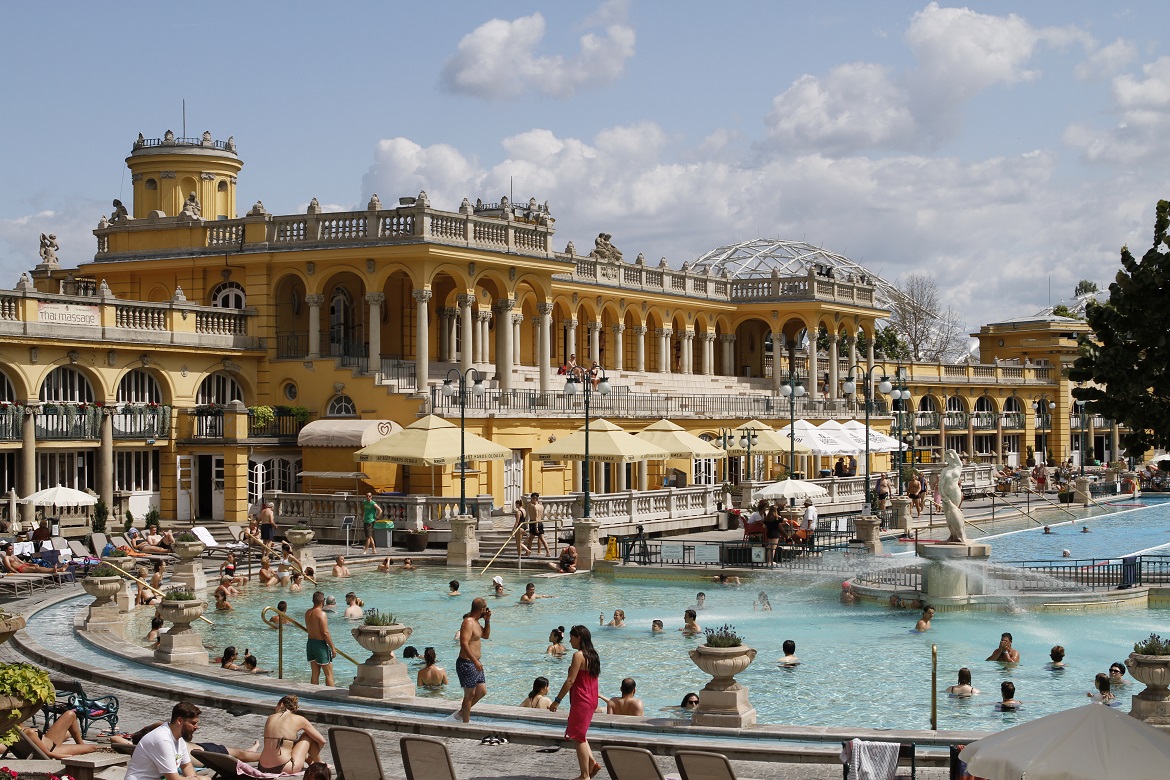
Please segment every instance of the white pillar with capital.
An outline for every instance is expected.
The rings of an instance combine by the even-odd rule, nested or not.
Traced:
[[[321,357],[320,342],[321,338],[320,321],[320,313],[321,307],[324,302],[324,294],[311,294],[306,296],[306,302],[309,306],[308,317],[308,359],[316,359]]]
[[[551,314],[553,310],[553,303],[538,303],[537,308],[540,320],[539,331],[538,355],[539,377],[539,389],[542,394],[551,391]]]
[[[828,334],[829,346],[829,392],[828,397],[833,400],[838,399],[839,347],[838,349],[839,337],[838,333],[834,332]]]
[[[510,389],[512,376],[513,348],[512,340],[514,327],[512,323],[511,311],[515,304],[513,299],[501,299],[495,306],[498,325],[497,330],[499,340],[497,344],[496,363],[496,370],[499,389]]]
[[[613,363],[612,369],[620,371],[624,368],[624,337],[625,325],[621,323],[611,325],[614,336]]]
[[[385,298],[385,294],[381,292],[370,292],[365,294],[365,299],[369,306],[369,345],[369,364],[374,372],[381,371],[381,311]]]
[[[806,349],[809,380],[806,387],[808,400],[811,402],[818,400],[820,396],[820,381],[821,377],[819,369],[819,364],[815,338],[815,334],[809,334],[808,343]]]
[[[778,391],[785,383],[785,373],[783,369],[781,360],[784,336],[781,331],[772,331],[771,335],[772,341],[773,363],[772,369],[774,389]]]
[[[635,337],[636,355],[636,371],[645,372],[645,338],[647,330],[646,326],[634,326],[633,331]]]
[[[428,392],[429,378],[429,311],[428,304],[433,294],[430,289],[414,289],[412,294],[417,303],[416,324],[416,365],[415,369],[417,393],[424,394]]]
[[[700,335],[703,344],[702,367],[702,374],[709,376],[714,375],[714,333],[706,332]]]
[[[600,366],[600,345],[602,324],[597,321],[590,321],[587,325],[589,333],[589,358],[591,362],[596,362]]]
[[[457,357],[459,350],[460,326],[460,309],[457,307],[447,309],[448,313],[448,329],[449,333],[448,344],[448,353],[446,361],[453,364],[457,362]]]
[[[578,323],[576,319],[570,319],[565,322],[565,326],[567,337],[567,350],[570,355],[566,355],[566,365],[568,362],[568,357],[576,355],[577,343],[577,327]]]
[[[460,369],[464,374],[472,367],[474,358],[473,351],[473,316],[471,307],[476,298],[472,295],[464,294],[458,296],[457,300],[459,305],[460,313],[461,340],[460,347]]]
[[[680,372],[684,374],[693,374],[693,348],[694,330],[685,330],[681,332],[680,341]]]
[[[517,367],[522,366],[522,326],[525,316],[521,313],[512,313],[511,318],[513,332],[512,337],[513,359],[513,365]]]

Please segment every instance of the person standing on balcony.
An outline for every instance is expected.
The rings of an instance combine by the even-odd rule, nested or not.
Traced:
[[[374,523],[383,516],[383,510],[374,500],[371,492],[367,492],[365,501],[362,505],[363,523],[366,536],[363,552],[368,551],[376,555],[377,551],[374,536]]]

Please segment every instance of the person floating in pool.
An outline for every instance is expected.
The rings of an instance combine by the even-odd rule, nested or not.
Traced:
[[[957,684],[948,687],[945,691],[949,694],[956,697],[969,697],[980,693],[981,692],[972,685],[972,674],[970,668],[964,667],[958,671]]]
[[[772,611],[772,607],[768,596],[766,592],[760,591],[756,599],[753,603],[753,611],[759,610],[762,611]]]
[[[935,609],[929,605],[923,607],[922,617],[917,622],[914,630],[921,633],[930,629],[931,625],[931,621],[935,613]]]
[[[448,684],[448,677],[444,669],[436,664],[437,658],[435,648],[427,646],[424,650],[423,657],[425,664],[418,672],[416,678],[416,683],[418,687],[434,689],[439,688]]]
[[[651,632],[654,633],[660,633],[665,631],[663,621],[659,619],[655,619],[652,621]]]
[[[1081,530],[1081,533],[1091,533],[1091,529],[1087,526],[1083,526]]]
[[[1109,668],[1108,674],[1112,688],[1116,688],[1127,684],[1125,677],[1125,665],[1119,662],[1114,662]]]
[[[1015,711],[1022,705],[1021,701],[1015,698],[1016,689],[1013,681],[1003,681],[1001,684],[1001,701],[995,706],[1002,711]]]
[[[782,648],[784,656],[778,660],[778,665],[786,667],[794,667],[801,664],[801,660],[795,655],[796,649],[796,645],[794,640],[789,639],[783,641]]]
[[[541,599],[552,598],[552,596],[544,594],[537,594],[534,583],[530,582],[526,584],[524,595],[523,593],[519,599],[519,603],[524,604],[534,604],[537,599]]]
[[[1019,651],[1013,648],[1013,638],[1010,632],[1004,632],[1001,636],[1000,644],[986,660],[1008,663],[1018,663],[1020,659]]]
[[[685,694],[679,706],[684,710],[690,711],[695,709],[699,703],[699,697],[697,693],[691,692]]]
[[[857,603],[857,597],[853,592],[849,582],[847,581],[842,583],[840,598],[840,603],[850,605]]]
[[[1051,530],[1050,526],[1045,525],[1043,528],[1043,534],[1047,535],[1052,534],[1052,530]]]
[[[625,627],[625,614],[623,609],[616,609],[613,614],[613,619],[606,625],[609,627]]]
[[[492,580],[492,588],[493,596],[497,598],[503,597],[506,593],[503,578],[497,575]]]
[[[698,592],[696,595],[696,601],[691,607],[692,610],[701,611],[705,609],[706,594],[703,592]]]
[[[1094,683],[1095,691],[1086,694],[1093,702],[1107,705],[1111,705],[1116,701],[1116,697],[1111,691],[1111,684],[1108,673],[1098,673],[1094,679]]]
[[[564,630],[564,626],[559,626],[550,631],[549,644],[544,654],[555,656],[563,656],[566,652],[563,644]]]

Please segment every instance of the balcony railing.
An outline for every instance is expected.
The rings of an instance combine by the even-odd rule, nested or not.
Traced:
[[[249,438],[282,438],[295,440],[304,424],[298,416],[288,409],[277,407],[273,409],[273,419],[267,420],[257,414],[256,409],[248,409],[249,425],[248,434]]]
[[[396,384],[400,391],[417,389],[416,365],[414,361],[406,361],[396,357],[381,357],[381,373],[383,382]]]
[[[279,333],[277,337],[277,359],[302,359],[308,356],[309,352],[308,334],[294,333]]]
[[[146,404],[124,404],[112,417],[113,435],[114,439],[168,439],[170,434],[172,407],[168,405]]]
[[[49,403],[41,406],[36,415],[35,424],[36,436],[38,440],[99,440],[100,435],[102,408],[95,405],[66,403],[62,404]]]

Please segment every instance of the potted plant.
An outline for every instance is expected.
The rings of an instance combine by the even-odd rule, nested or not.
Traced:
[[[424,525],[418,530],[405,530],[398,533],[399,546],[408,552],[421,552],[426,549],[429,539],[429,528]]]
[[[81,581],[82,586],[86,593],[96,598],[92,606],[102,606],[110,603],[115,598],[122,588],[122,575],[113,567],[103,562],[90,571],[90,575]]]
[[[365,665],[384,665],[395,660],[394,651],[405,644],[413,629],[398,622],[395,614],[372,609],[367,611],[362,625],[352,629],[351,633],[358,644],[373,654],[365,661]]]
[[[167,589],[158,607],[159,613],[163,619],[174,624],[169,633],[176,634],[190,630],[190,624],[199,618],[203,613],[206,607],[206,602],[199,600],[194,592],[183,586],[178,586]]]
[[[1134,644],[1134,650],[1125,661],[1126,666],[1132,676],[1147,686],[1133,698],[1148,703],[1150,712],[1164,718],[1170,707],[1170,639],[1163,640],[1159,635],[1151,633],[1150,638]],[[1135,701],[1135,711],[1139,707]]]
[[[738,684],[734,680],[735,675],[745,670],[756,658],[756,650],[743,644],[743,639],[732,625],[725,624],[717,628],[708,628],[704,630],[706,640],[704,644],[696,646],[689,654],[692,661],[705,673],[711,675],[713,680],[705,687],[710,690],[734,690]]]
[[[41,707],[54,701],[56,697],[55,689],[47,672],[33,665],[24,663],[0,664],[0,736],[0,743],[10,745],[19,739],[18,725],[38,711]]]
[[[1036,466],[1036,460],[1034,454],[1034,449],[1030,446],[1026,446],[1026,466],[1031,468]]]
[[[7,641],[18,631],[24,628],[26,624],[25,618],[21,615],[13,615],[0,608],[0,644]]]
[[[192,560],[199,557],[207,547],[194,534],[188,531],[185,531],[176,535],[172,548],[176,555],[184,562]]]

